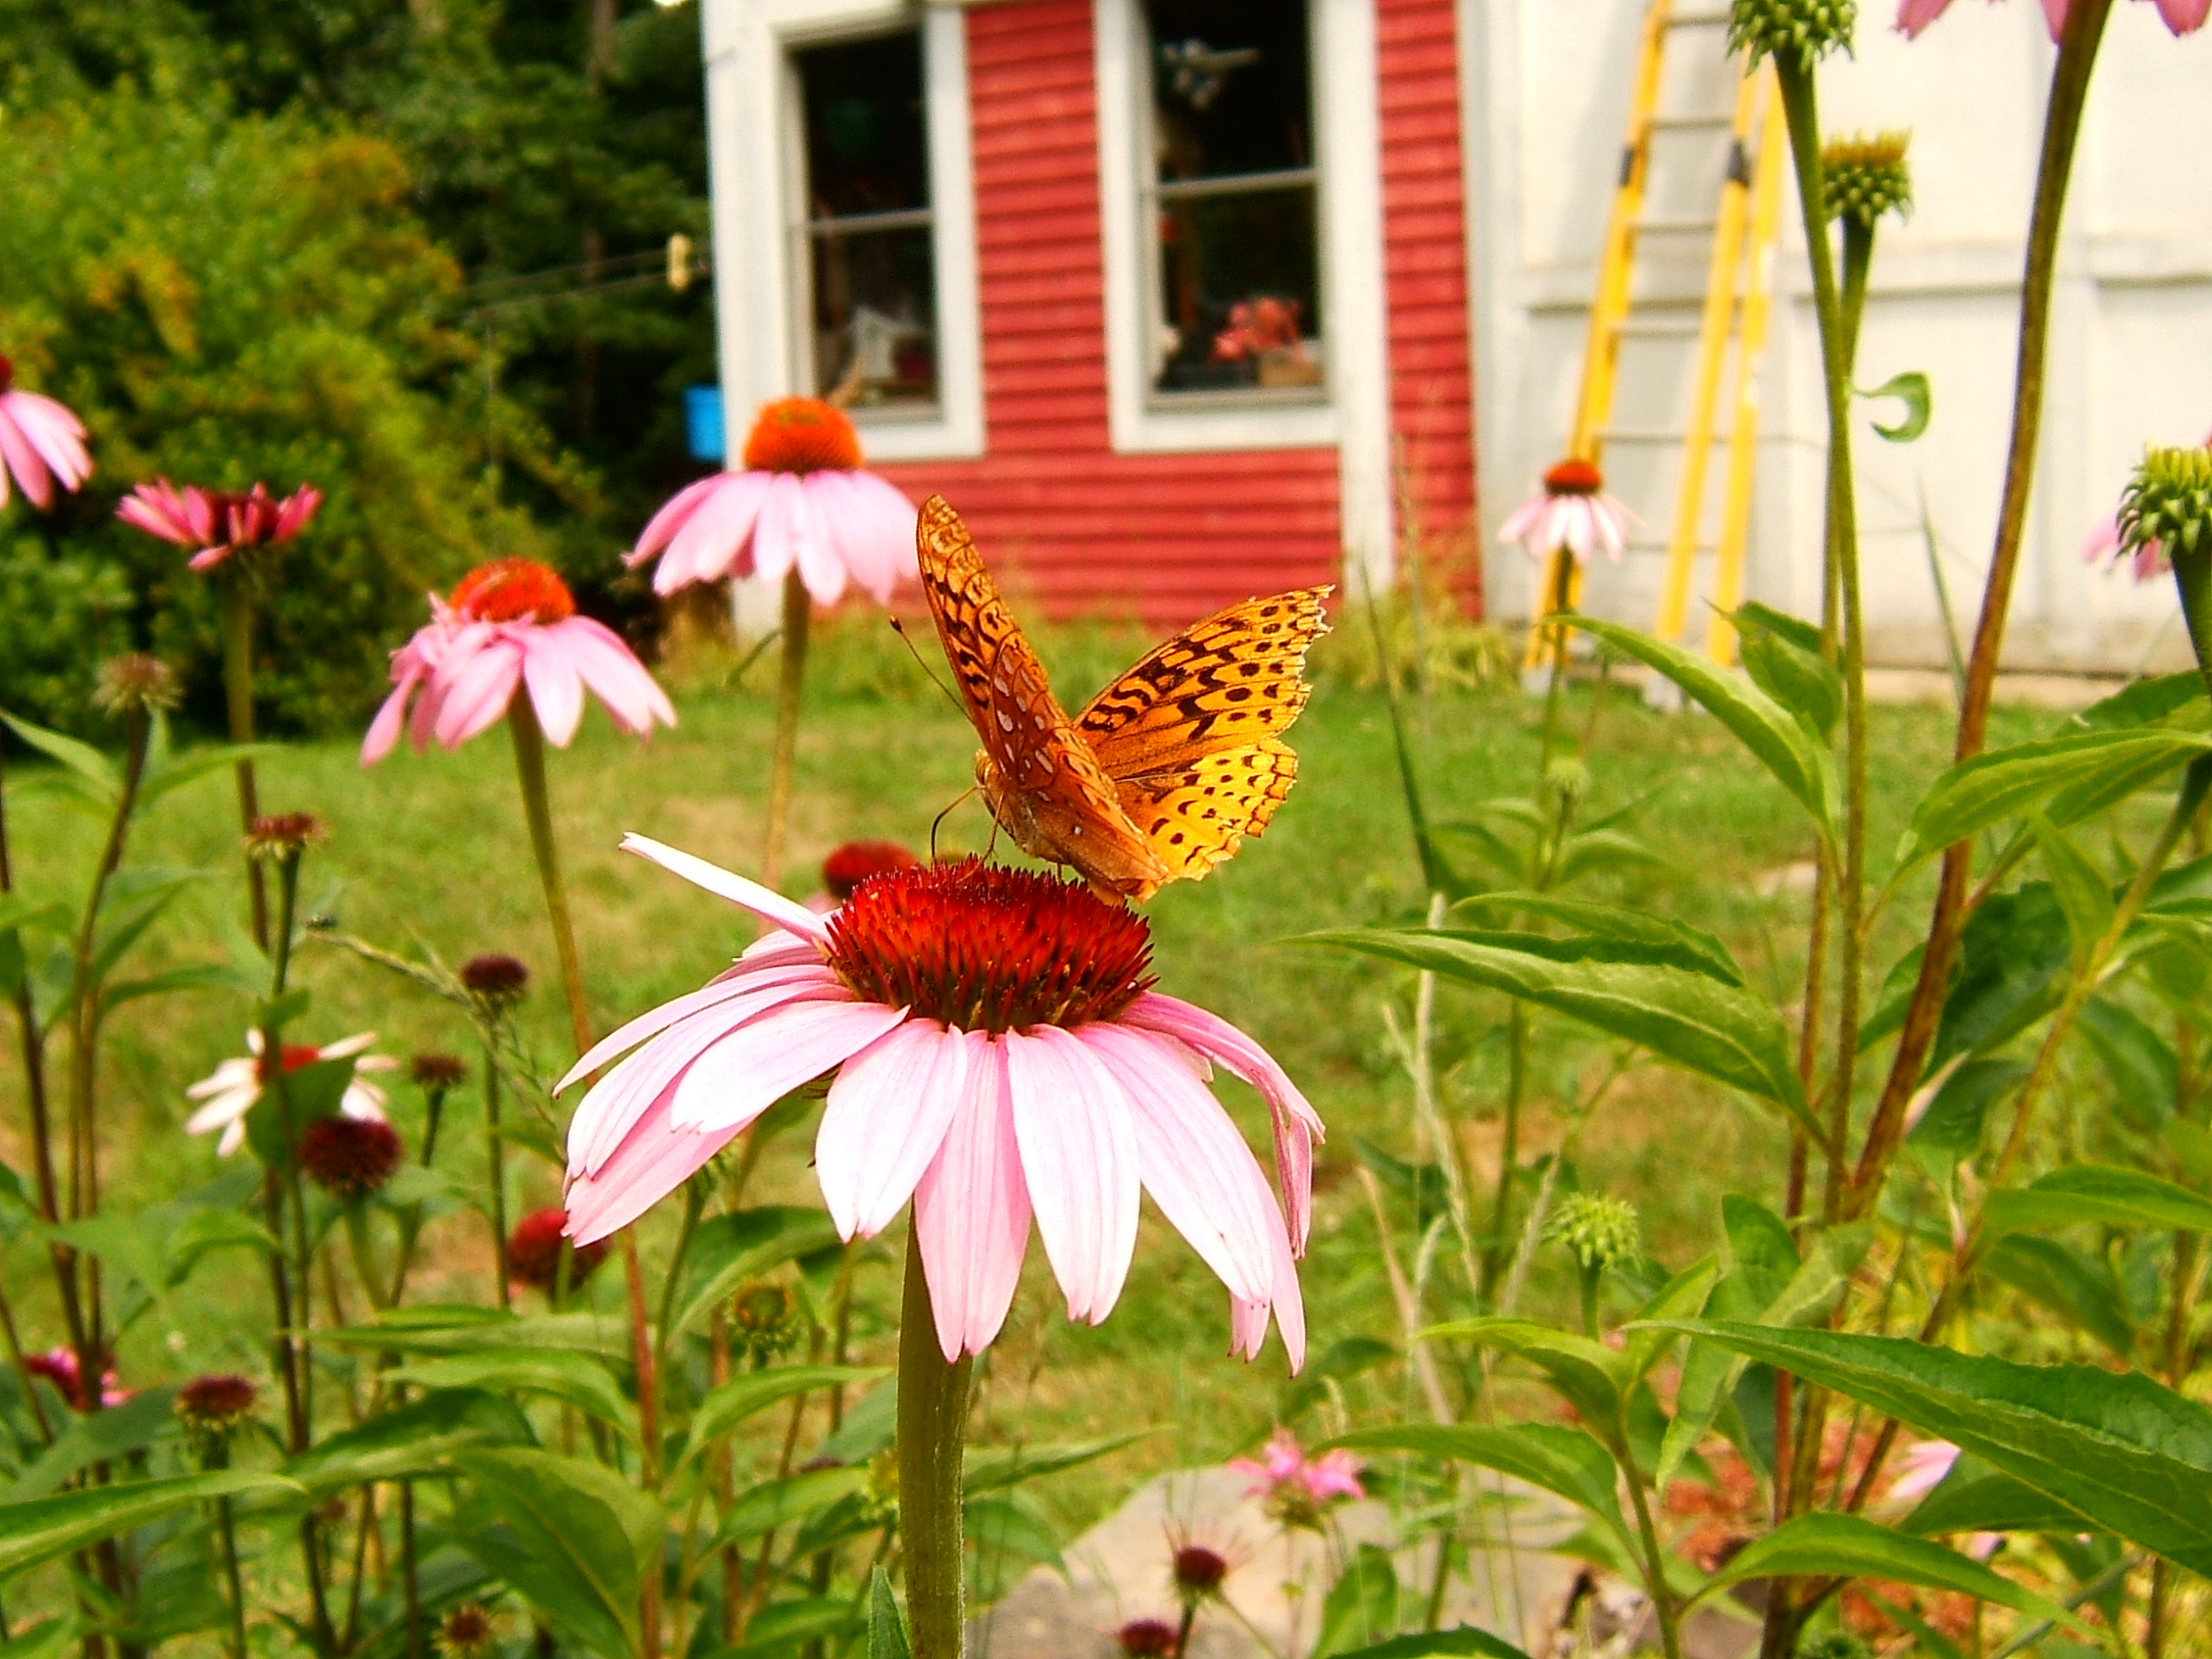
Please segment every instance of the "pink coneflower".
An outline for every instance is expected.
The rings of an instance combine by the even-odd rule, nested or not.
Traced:
[[[1890,1502],[1905,1504],[1924,1498],[1949,1476],[1961,1449],[1952,1443],[1936,1440],[1911,1443],[1896,1459],[1897,1472],[1888,1482],[1886,1496]],[[2001,1534],[1992,1532],[1976,1532],[1969,1535],[1967,1551],[1978,1559],[1987,1559],[2004,1542]]]
[[[2192,32],[2203,26],[2212,9],[2212,0],[2154,0],[2159,11],[2169,31],[2177,37]],[[1901,0],[1896,27],[1909,38],[1915,38],[1948,9],[1952,0]],[[2055,42],[2061,39],[2073,0],[2042,0],[2051,39]]]
[[[1623,504],[1603,493],[1602,474],[1593,462],[1571,459],[1556,463],[1544,476],[1542,490],[1519,507],[1500,527],[1500,542],[1518,542],[1531,558],[1542,562],[1560,548],[1569,549],[1577,563],[1586,563],[1599,546],[1617,563],[1625,551],[1626,527],[1632,516]]]
[[[258,481],[245,492],[213,490],[189,485],[179,490],[163,478],[139,484],[118,503],[116,516],[142,530],[180,546],[196,549],[188,568],[201,572],[223,563],[234,554],[289,540],[312,519],[324,498],[316,488],[306,483],[281,501],[271,496],[264,484]]]
[[[1267,1512],[1283,1526],[1314,1528],[1328,1505],[1341,1499],[1364,1498],[1364,1491],[1358,1479],[1359,1467],[1349,1452],[1339,1449],[1309,1459],[1293,1432],[1279,1428],[1265,1448],[1261,1460],[1231,1459],[1226,1468],[1248,1478],[1247,1497],[1261,1498]]]
[[[816,398],[788,398],[763,405],[744,447],[742,471],[724,472],[687,486],[655,514],[627,559],[633,567],[660,555],[653,583],[664,595],[689,584],[755,573],[778,583],[795,568],[814,601],[827,606],[841,599],[849,578],[887,606],[899,584],[919,580],[915,542],[917,510],[895,486],[862,468],[859,436],[843,411]]]
[[[53,483],[58,481],[64,490],[75,491],[94,469],[84,443],[86,431],[76,415],[52,398],[14,387],[13,363],[0,354],[0,507],[9,501],[10,474],[31,503],[43,511],[52,505]]]
[[[81,1368],[76,1352],[66,1346],[58,1346],[44,1352],[23,1356],[24,1368],[33,1375],[46,1376],[72,1409],[83,1412],[87,1404],[82,1383]],[[101,1405],[106,1408],[119,1405],[131,1398],[131,1391],[118,1387],[118,1373],[111,1363],[101,1369]]]
[[[410,698],[416,701],[408,735],[419,753],[432,737],[450,750],[496,723],[524,688],[547,738],[565,747],[580,725],[586,687],[599,696],[619,730],[645,736],[656,720],[674,726],[675,711],[650,674],[619,637],[603,624],[576,614],[574,600],[560,575],[542,564],[514,557],[480,566],[461,580],[448,602],[430,597],[434,620],[392,656],[392,689],[363,740],[362,764],[379,762],[397,744]]]
[[[568,1217],[560,1207],[549,1207],[529,1213],[516,1224],[507,1243],[507,1254],[509,1278],[514,1284],[550,1292],[557,1285],[560,1257]],[[571,1249],[568,1279],[570,1290],[582,1284],[597,1268],[608,1252],[605,1243],[595,1243]]]
[[[269,1074],[260,1030],[250,1029],[246,1036],[250,1054],[224,1060],[212,1074],[185,1090],[188,1098],[204,1103],[185,1121],[186,1133],[198,1136],[221,1128],[218,1156],[231,1155],[246,1137],[246,1117],[259,1099]],[[360,1073],[395,1070],[397,1060],[364,1052],[375,1040],[375,1033],[365,1031],[327,1045],[283,1044],[282,1069],[288,1073],[323,1060],[360,1055],[341,1103],[343,1115],[361,1121],[384,1121],[385,1093]]]
[[[868,878],[920,863],[918,857],[901,843],[881,839],[843,842],[825,856],[821,871],[826,898],[833,903],[843,903]]]
[[[568,1204],[574,1237],[588,1243],[625,1225],[685,1180],[779,1098],[811,1079],[835,1073],[815,1149],[817,1173],[830,1216],[846,1238],[876,1235],[911,1197],[940,1348],[948,1362],[988,1346],[1005,1322],[1034,1218],[1073,1317],[1102,1321],[1118,1298],[1133,1249],[1140,1186],[1231,1291],[1233,1352],[1255,1357],[1273,1311],[1295,1369],[1304,1357],[1304,1318],[1293,1256],[1302,1252],[1310,1219],[1312,1151],[1320,1120],[1280,1068],[1250,1039],[1210,1012],[1153,991],[1146,921],[1058,878],[964,862],[899,869],[872,878],[830,917],[678,851],[632,835],[623,844],[750,912],[775,928],[708,986],[633,1020],[583,1056],[562,1087],[633,1048],[586,1097],[570,1125]],[[1259,1090],[1273,1114],[1282,1207],[1231,1120],[1203,1082],[1214,1061]]]
[[[309,1123],[300,1138],[298,1153],[301,1169],[321,1189],[341,1200],[360,1198],[381,1189],[398,1170],[404,1158],[404,1146],[397,1132],[381,1120],[350,1116],[343,1114]]]

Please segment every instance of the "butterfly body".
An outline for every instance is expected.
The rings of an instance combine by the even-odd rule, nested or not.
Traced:
[[[1309,690],[1301,675],[1307,647],[1328,628],[1322,606],[1329,587],[1301,589],[1224,608],[1155,649],[1069,718],[955,513],[935,495],[921,509],[918,544],[925,590],[964,706],[983,743],[975,769],[979,790],[994,818],[1032,857],[1073,867],[1103,894],[1145,901],[1170,880],[1200,878],[1235,851],[1244,835],[1260,835],[1296,777],[1296,756],[1279,737],[1303,708]]]

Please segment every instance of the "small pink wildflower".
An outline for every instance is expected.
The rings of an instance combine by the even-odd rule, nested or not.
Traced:
[[[2202,27],[2212,9],[2212,0],[2154,0],[2161,17],[2171,33],[2178,37]],[[1953,0],[1901,0],[1896,27],[1909,38],[1915,38],[1948,9]],[[2055,42],[2061,39],[2073,0],[2042,0],[2050,37]]]
[[[1358,1478],[1359,1466],[1348,1451],[1335,1449],[1309,1459],[1293,1431],[1283,1427],[1269,1440],[1261,1460],[1231,1459],[1226,1468],[1249,1479],[1246,1496],[1261,1498],[1268,1513],[1284,1526],[1314,1528],[1328,1505],[1341,1499],[1364,1498],[1365,1494]]]
[[[213,490],[191,485],[179,490],[164,477],[138,485],[118,504],[117,516],[134,526],[175,544],[197,549],[188,565],[195,572],[214,568],[238,553],[290,540],[311,520],[323,500],[320,491],[307,483],[280,501],[258,481],[245,492]]]
[[[0,507],[9,501],[11,475],[32,505],[44,511],[52,504],[52,483],[58,482],[65,491],[76,491],[94,469],[84,444],[85,428],[72,411],[52,398],[15,387],[13,365],[4,355],[0,355]]]

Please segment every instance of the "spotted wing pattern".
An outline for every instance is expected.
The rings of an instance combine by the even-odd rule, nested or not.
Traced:
[[[1047,676],[1002,599],[961,519],[941,497],[933,495],[921,507],[916,541],[924,590],[964,706],[985,750],[977,775],[994,813],[1026,850],[1046,860],[1072,865],[1095,884],[1121,893],[1146,897],[1164,877],[1164,863],[1127,817],[1110,779],[1051,692]]]
[[[1169,879],[1199,879],[1234,854],[1244,836],[1259,836],[1287,794],[1298,769],[1296,754],[1279,738],[1267,738],[1257,743],[1206,756],[1177,770],[1155,773],[1119,783],[1121,805],[1169,868]]]

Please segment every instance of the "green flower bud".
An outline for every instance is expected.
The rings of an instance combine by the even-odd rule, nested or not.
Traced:
[[[1822,149],[1825,213],[1827,219],[1851,221],[1869,230],[1883,215],[1894,211],[1901,217],[1909,216],[1912,203],[1910,171],[1905,159],[1909,134],[1901,131],[1872,135],[1856,135],[1828,142]]]
[[[1732,0],[1729,34],[1730,49],[1744,53],[1747,68],[1754,68],[1765,55],[1786,53],[1808,63],[1839,47],[1849,52],[1856,24],[1856,0]]]
[[[2123,495],[2118,517],[2120,548],[2126,554],[2155,543],[2168,560],[2212,553],[2212,449],[2200,448],[2148,448]]]
[[[1601,1270],[1634,1258],[1640,1253],[1640,1234],[1637,1212],[1628,1201],[1607,1195],[1576,1193],[1559,1200],[1545,1231],[1546,1240],[1566,1246],[1585,1271]]]

